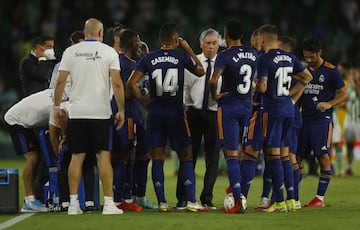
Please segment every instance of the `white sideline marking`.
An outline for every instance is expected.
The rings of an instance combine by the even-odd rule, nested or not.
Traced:
[[[23,214],[13,218],[5,222],[0,224],[0,230],[7,228],[28,218],[35,214],[36,213],[25,213],[27,214]]]

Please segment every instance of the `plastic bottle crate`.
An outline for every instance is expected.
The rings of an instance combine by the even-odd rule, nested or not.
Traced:
[[[19,180],[18,169],[0,169],[0,213],[18,213],[19,211]]]

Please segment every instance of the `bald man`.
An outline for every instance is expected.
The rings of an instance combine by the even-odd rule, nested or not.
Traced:
[[[78,191],[82,170],[82,166],[86,153],[96,153],[99,170],[100,178],[102,182],[104,194],[104,206],[102,214],[106,215],[115,214],[123,214],[122,210],[117,208],[113,201],[113,193],[112,189],[113,179],[113,173],[110,160],[111,111],[110,102],[110,84],[112,84],[114,95],[119,111],[115,114],[114,121],[117,125],[117,129],[122,128],[124,121],[124,95],[123,84],[120,77],[118,55],[112,47],[102,43],[103,39],[103,25],[98,19],[92,18],[86,21],[84,31],[85,41],[72,46],[68,48],[64,51],[59,70],[59,75],[54,94],[54,117],[56,122],[59,122],[64,115],[59,106],[64,89],[67,77],[70,77],[72,85],[68,93],[70,98],[68,112],[69,119],[68,124],[68,134],[69,148],[72,153],[72,158],[70,163],[68,172],[70,195],[70,205],[68,209],[68,215],[74,215],[83,214],[79,204],[78,195]]]

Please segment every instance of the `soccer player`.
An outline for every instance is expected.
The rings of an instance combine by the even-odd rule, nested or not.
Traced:
[[[117,123],[117,129],[122,128],[124,121],[124,89],[119,72],[120,68],[119,64],[118,55],[113,48],[102,43],[103,37],[103,24],[95,18],[91,18],[86,21],[84,31],[85,41],[69,47],[64,51],[59,70],[59,75],[55,89],[54,96],[54,118],[57,123],[63,115],[60,109],[60,105],[67,77],[70,76],[72,85],[69,91],[70,100],[68,110],[69,114],[68,129],[68,134],[69,148],[72,153],[72,158],[69,167],[68,176],[69,174],[70,205],[68,209],[68,215],[74,215],[83,214],[79,204],[78,195],[78,191],[82,170],[83,162],[87,153],[95,153],[98,164],[100,178],[102,182],[104,194],[104,205],[102,214],[106,215],[115,214],[123,214],[122,210],[117,208],[113,201],[113,193],[112,189],[113,179],[113,171],[111,166],[110,151],[111,116],[110,95],[110,85],[111,83],[119,111],[114,117],[114,122]]]
[[[112,157],[112,163],[114,170],[114,201],[120,204],[117,206],[125,211],[133,211],[138,212],[142,210],[142,207],[136,204],[132,197],[136,193],[133,191],[134,175],[135,148],[144,141],[144,137],[140,137],[140,142],[135,143],[137,140],[138,132],[138,127],[142,127],[143,123],[142,114],[138,112],[140,111],[138,102],[132,98],[126,84],[125,86],[125,119],[126,121],[123,128],[118,131],[114,130],[113,148]],[[120,66],[120,75],[123,82],[127,82],[132,72],[136,66],[136,61],[138,58],[138,51],[141,45],[140,40],[137,34],[131,30],[124,30],[120,36],[120,50],[119,54]],[[113,116],[118,110],[115,98],[113,98],[112,104]],[[144,148],[145,152],[141,153],[144,160],[149,160],[148,150]],[[145,194],[142,194],[143,200],[145,203]],[[144,164],[144,169],[147,169],[148,164]],[[147,170],[145,175],[147,178]],[[141,180],[145,180],[142,177]]]
[[[288,210],[293,211],[298,210],[296,209],[301,209],[301,204],[299,198],[299,183],[302,170],[299,166],[296,159],[296,155],[298,144],[299,134],[301,129],[302,123],[302,119],[300,109],[300,105],[298,101],[294,105],[295,113],[292,126],[290,135],[289,150],[289,157],[293,172],[293,188],[291,187],[291,183],[287,179],[289,178],[285,177],[285,184],[287,191],[294,189],[295,204],[288,200],[287,207],[288,205]],[[296,45],[294,39],[288,36],[282,36],[278,38],[278,44],[279,48],[287,52],[294,52]],[[284,169],[288,168],[288,164],[283,162]],[[296,82],[295,78],[290,85],[294,85]]]
[[[240,213],[245,211],[245,198],[241,198],[241,179],[239,159],[239,135],[241,130],[248,126],[252,110],[251,99],[251,92],[252,80],[256,71],[257,53],[255,49],[243,46],[241,39],[243,38],[242,25],[240,21],[235,19],[231,19],[225,24],[224,31],[224,36],[227,46],[226,50],[218,54],[214,66],[214,70],[210,82],[210,88],[212,97],[214,101],[218,101],[218,143],[223,149],[227,165],[230,188],[233,194],[236,203],[234,207],[226,212],[229,213]],[[221,74],[222,76],[222,84],[220,93],[217,93],[218,81]]]
[[[191,146],[190,132],[184,112],[183,105],[184,69],[186,69],[198,76],[204,75],[204,70],[200,61],[194,53],[186,41],[179,37],[177,26],[174,24],[165,24],[161,26],[159,33],[161,48],[151,52],[141,58],[135,70],[131,76],[128,83],[130,90],[134,96],[144,107],[148,109],[147,126],[147,130],[150,147],[150,152],[152,159],[152,178],[159,205],[159,211],[164,212],[169,212],[170,210],[165,198],[164,187],[164,176],[163,167],[166,154],[166,148],[168,138],[170,145],[178,154],[180,161],[179,176],[181,181],[184,185],[187,202],[187,210],[192,211],[206,210],[196,202],[195,193],[195,177]],[[143,78],[145,74],[149,74],[150,86],[150,101],[142,95],[136,84]],[[185,52],[176,49],[179,45]]]
[[[326,61],[321,57],[322,53],[322,45],[319,38],[312,36],[304,38],[302,45],[303,55],[308,66],[307,67],[314,79],[306,86],[302,99],[302,106],[303,126],[300,134],[299,147],[297,154],[297,160],[299,165],[302,163],[302,159],[309,156],[312,150],[320,165],[320,173],[317,194],[305,207],[321,207],[325,206],[324,199],[331,177],[331,169],[330,154],[332,127],[332,117],[333,107],[347,100],[348,96],[346,90],[342,77],[338,69],[333,65]]]
[[[272,25],[264,25],[259,28],[259,32],[261,49],[266,53],[259,58],[258,65],[258,81],[256,87],[257,91],[262,94],[262,102],[264,107],[264,111],[263,115],[265,124],[264,132],[265,136],[266,152],[272,179],[274,202],[270,207],[263,210],[266,212],[287,212],[287,206],[284,200],[283,190],[284,176],[286,176],[290,187],[293,186],[293,175],[289,158],[289,137],[294,115],[294,107],[291,96],[296,101],[300,96],[303,91],[305,86],[312,78],[310,74],[293,54],[279,49],[278,46],[278,32],[276,27]],[[295,204],[294,194],[288,192],[288,200]],[[292,79],[295,74],[297,78],[297,83],[290,88]]]
[[[260,152],[263,148],[263,131],[262,114],[263,108],[261,104],[261,99],[260,94],[255,91],[254,89],[257,79],[255,78],[252,85],[252,113],[248,129],[245,130],[245,137],[244,150],[241,156],[241,186],[242,194],[247,197],[249,189],[256,172],[256,164],[259,158]],[[250,40],[251,46],[257,50],[259,55],[261,55],[261,51],[259,46],[258,39],[259,37],[258,30],[254,30],[252,34]],[[271,189],[271,184],[269,189]]]

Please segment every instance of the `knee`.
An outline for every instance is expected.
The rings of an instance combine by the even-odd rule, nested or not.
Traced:
[[[191,161],[193,160],[193,156],[192,154],[191,147],[190,149],[186,149],[178,153],[179,160],[182,161]]]

